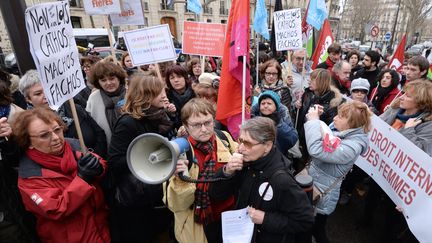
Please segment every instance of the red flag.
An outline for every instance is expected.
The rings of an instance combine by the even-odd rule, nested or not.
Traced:
[[[311,57],[312,55],[312,47],[313,43],[312,39],[313,35],[313,27],[307,23],[306,19],[307,19],[309,5],[310,1],[308,1],[308,3],[304,16],[303,16],[301,25],[302,27],[302,36],[303,46],[306,48],[307,52],[307,57]]]
[[[332,44],[334,40],[331,29],[328,19],[327,18],[324,22],[319,39],[317,46],[312,57],[313,64],[311,69],[315,69],[318,64],[325,61],[326,60],[328,55],[327,51],[328,47]]]
[[[250,83],[249,60],[249,13],[250,5],[249,0],[233,0],[230,9],[223,55],[222,62],[222,67],[221,78],[218,95],[216,115],[216,119],[220,121],[227,126],[234,138],[238,137],[240,123],[241,125],[242,103],[243,99],[248,100],[250,97]],[[242,97],[242,81],[243,71],[246,71],[246,97]],[[243,70],[243,56],[246,56],[247,64],[247,70]],[[249,118],[249,107],[246,107],[246,117]]]
[[[393,69],[399,72],[402,68],[404,60],[404,53],[406,42],[406,35],[404,35],[395,52],[390,61],[388,66],[392,69]]]

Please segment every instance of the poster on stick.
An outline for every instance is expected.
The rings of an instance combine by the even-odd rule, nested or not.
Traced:
[[[411,231],[420,242],[432,242],[432,231],[430,230],[432,210],[432,158],[397,131],[391,127],[377,116],[373,116],[372,121],[372,129],[369,135],[369,146],[367,152],[361,155],[356,162],[357,165],[374,179],[377,183],[387,194],[392,199],[395,204],[403,209],[403,213]]]
[[[73,33],[70,17],[69,5],[68,1],[62,1],[35,5],[26,9],[25,14],[26,27],[30,44],[30,50],[40,76],[45,95],[51,108],[56,109],[62,105],[67,100],[74,97],[80,91],[85,88],[84,78],[83,77],[78,52]]]
[[[134,30],[123,33],[125,42],[131,58],[133,65],[136,66],[162,62],[176,60],[177,58],[168,24],[163,25],[155,26],[142,29]]]
[[[292,50],[301,49],[303,44],[302,41],[301,11],[300,8],[291,9],[273,12],[275,30],[276,46],[276,50],[279,51]]]
[[[116,14],[120,14],[121,12],[120,0],[83,0],[85,12],[89,15],[97,15]]]
[[[208,56],[222,57],[223,55],[226,28],[226,24],[207,23],[188,21],[184,21],[183,46],[182,52],[186,54]]]
[[[122,5],[123,7],[121,13],[117,14],[111,14],[110,17],[112,25],[112,26],[131,25],[145,25],[144,15],[143,14],[141,2],[140,0],[123,0]]]

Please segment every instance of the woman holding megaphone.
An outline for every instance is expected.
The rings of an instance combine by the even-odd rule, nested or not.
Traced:
[[[112,242],[142,243],[147,242],[170,242],[168,231],[172,224],[172,214],[164,206],[162,200],[162,184],[151,185],[145,184],[134,177],[128,167],[126,156],[129,145],[137,136],[147,133],[157,133],[169,139],[173,137],[173,124],[169,119],[165,109],[167,99],[165,91],[165,84],[156,77],[136,75],[130,80],[122,115],[118,119],[114,127],[110,146],[108,152],[109,156],[108,163],[111,173],[111,182],[109,186],[110,220]]]
[[[169,209],[174,212],[175,220],[175,235],[177,240],[181,243],[222,243],[221,212],[234,208],[234,196],[227,197],[223,200],[214,200],[209,194],[209,188],[212,183],[188,183],[183,181],[177,176],[173,176],[169,181],[166,190],[166,202]],[[207,100],[198,98],[194,98],[187,103],[182,109],[181,114],[181,120],[188,134],[187,138],[193,151],[192,156],[188,156],[188,160],[178,160],[176,173],[182,172],[188,170],[189,175],[192,179],[205,180],[214,180],[217,170],[222,168],[230,158],[232,153],[237,150],[237,143],[232,140],[231,136],[227,133],[214,129],[214,121],[215,111],[212,104]]]

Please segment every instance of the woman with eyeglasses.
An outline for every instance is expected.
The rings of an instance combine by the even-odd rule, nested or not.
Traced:
[[[110,208],[110,222],[112,242],[158,242],[158,237],[164,239],[169,238],[168,232],[172,223],[172,214],[163,206],[162,197],[162,184],[153,185],[145,184],[133,176],[128,167],[126,156],[129,145],[137,136],[147,133],[156,133],[170,139],[174,136],[173,124],[170,120],[165,107],[167,99],[165,91],[165,83],[154,76],[134,76],[130,81],[125,103],[122,109],[123,114],[118,119],[113,129],[112,139],[108,151],[108,164],[110,168],[110,183],[108,193]]]
[[[208,182],[195,184],[182,181],[177,175],[180,172],[188,171],[192,179],[206,180],[215,178],[216,171],[224,166],[231,156],[237,149],[237,144],[228,133],[214,129],[214,123],[215,111],[213,105],[206,99],[195,98],[186,103],[181,112],[181,118],[184,126],[188,134],[187,138],[191,146],[192,153],[188,156],[187,160],[179,159],[177,163],[176,176],[173,176],[168,183],[167,192],[167,205],[175,216],[175,223],[174,227],[176,239],[181,243],[222,243],[221,212],[231,210],[234,206],[234,197],[228,197],[223,200],[214,200],[209,194],[209,187],[213,184]]]
[[[290,90],[288,86],[283,82],[282,75],[282,69],[278,61],[272,59],[265,62],[265,63],[260,66],[260,77],[261,81],[258,87],[255,91],[259,94],[266,90],[271,90],[278,94],[281,98],[281,103],[285,105],[289,110],[291,107],[291,103],[292,99]]]
[[[301,171],[304,167],[305,163],[309,158],[308,152],[306,147],[305,132],[303,125],[306,121],[306,115],[311,107],[318,105],[319,111],[320,119],[328,125],[332,122],[337,113],[337,107],[345,101],[338,89],[332,86],[331,85],[331,75],[329,70],[318,68],[313,71],[310,76],[309,85],[305,90],[300,100],[296,101],[295,105],[299,110],[298,119],[296,123],[299,139],[300,148],[302,152],[304,161],[300,164],[293,164],[297,172]]]
[[[375,108],[379,111],[379,114],[382,114],[385,110],[393,101],[396,98],[400,95],[400,91],[398,87],[399,81],[399,76],[397,72],[393,70],[389,69],[383,69],[379,74],[377,78],[378,82],[378,86],[373,89],[370,96],[370,99]]]
[[[82,106],[78,104],[75,104],[76,109],[84,140],[86,147],[94,150],[99,155],[105,158],[107,150],[107,145],[105,132]],[[29,70],[20,80],[19,88],[26,99],[29,109],[41,107],[49,108],[47,99],[46,99],[39,74],[36,70]],[[65,102],[56,112],[61,118],[65,124],[64,137],[71,138],[78,138],[78,136],[73,118],[71,106],[70,106],[69,102]]]
[[[215,182],[210,185],[210,197],[219,201],[234,196],[236,200],[236,209],[242,209],[248,207],[248,214],[255,225],[253,242],[262,243],[278,242],[287,243],[295,242],[295,234],[306,232],[313,226],[313,210],[310,202],[305,192],[299,187],[291,173],[291,161],[284,157],[275,144],[276,138],[276,130],[273,120],[265,117],[255,117],[245,122],[241,127],[239,139],[238,153],[234,154],[225,165],[216,172],[216,177],[229,178],[231,179]]]
[[[110,237],[108,223],[108,209],[99,182],[107,168],[106,161],[96,154],[90,152],[84,153],[80,152],[79,142],[74,139],[65,139],[63,135],[65,124],[52,110],[45,108],[37,108],[21,112],[13,126],[13,134],[20,148],[25,152],[20,159],[18,185],[25,208],[37,218],[37,232],[41,242],[96,242],[101,243],[110,242]]]

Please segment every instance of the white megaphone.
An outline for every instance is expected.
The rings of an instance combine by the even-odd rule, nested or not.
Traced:
[[[128,166],[134,176],[141,181],[147,184],[159,184],[164,182],[172,176],[175,171],[178,158],[180,155],[186,152],[190,149],[190,145],[186,138],[180,138],[170,141],[166,138],[158,134],[152,133],[147,133],[138,136],[131,142],[128,148],[126,157]]]

